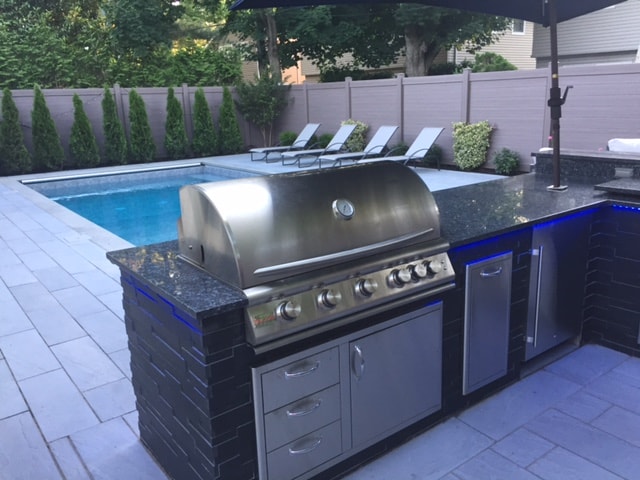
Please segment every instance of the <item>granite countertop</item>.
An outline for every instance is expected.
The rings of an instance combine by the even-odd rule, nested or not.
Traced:
[[[640,178],[630,177],[628,178],[619,178],[595,185],[594,189],[617,194],[629,195],[636,196],[640,196]]]
[[[546,189],[552,182],[551,176],[531,173],[478,184],[439,191],[433,193],[440,212],[442,236],[454,247],[466,244],[557,217],[572,211],[591,208],[611,200],[607,192],[595,190],[593,186],[608,179],[590,180],[571,179],[561,182],[569,187],[566,191],[552,192]],[[241,290],[221,281],[178,257],[178,241],[173,241],[142,247],[137,247],[107,253],[108,258],[114,263],[143,281],[161,290],[171,301],[176,302],[197,318],[242,308],[247,305],[247,299]],[[618,197],[616,201],[634,201],[634,197]]]

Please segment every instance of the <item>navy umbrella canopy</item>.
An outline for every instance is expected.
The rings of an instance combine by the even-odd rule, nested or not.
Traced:
[[[419,3],[425,5],[456,9],[526,20],[550,27],[551,65],[552,79],[548,104],[550,108],[550,114],[552,131],[554,179],[550,190],[561,190],[565,188],[560,185],[560,170],[559,166],[560,148],[560,129],[561,107],[566,99],[561,94],[559,85],[557,37],[557,23],[589,13],[625,1],[623,0],[415,0],[409,1],[377,0],[236,0],[231,9],[256,9],[260,8],[306,6],[325,4],[377,3]]]

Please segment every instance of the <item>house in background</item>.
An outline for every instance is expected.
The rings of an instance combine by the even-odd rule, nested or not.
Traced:
[[[640,0],[626,0],[628,1],[558,24],[558,38],[559,60],[561,66],[592,64],[631,63],[640,63]],[[548,29],[535,24],[533,35],[533,55],[537,68],[546,68],[550,60],[550,38]]]

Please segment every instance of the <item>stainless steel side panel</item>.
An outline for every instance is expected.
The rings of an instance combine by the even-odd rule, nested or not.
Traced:
[[[242,288],[263,284],[314,269],[340,264],[346,261],[440,238],[439,214],[431,192],[417,174],[410,168],[391,162],[377,162],[356,166],[290,174],[266,176],[187,186],[181,188],[180,254],[215,275]]]

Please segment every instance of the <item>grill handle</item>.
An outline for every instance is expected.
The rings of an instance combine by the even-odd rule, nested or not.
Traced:
[[[344,251],[290,262],[282,264],[259,268],[254,271],[254,275],[258,276],[285,273],[299,269],[306,271],[312,268],[316,268],[324,263],[333,262],[337,260],[346,261],[353,257],[357,257],[369,252],[379,249],[394,246],[401,243],[418,238],[433,232],[434,228],[432,227],[421,231],[408,234],[373,244]]]

